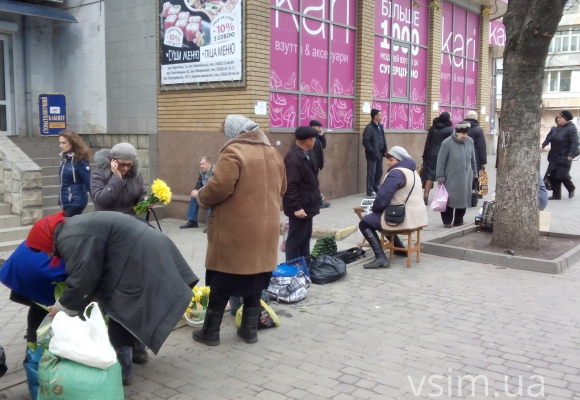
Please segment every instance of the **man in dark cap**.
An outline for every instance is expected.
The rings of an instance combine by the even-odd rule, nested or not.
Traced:
[[[371,122],[365,128],[363,132],[363,138],[362,143],[365,149],[365,154],[367,161],[367,177],[366,181],[367,191],[367,196],[374,197],[378,191],[383,173],[383,159],[387,152],[387,145],[382,125],[380,124],[383,116],[380,110],[371,109]]]
[[[324,150],[326,147],[326,139],[322,127],[322,123],[317,120],[311,120],[309,126],[317,130],[319,134],[315,139],[315,144],[313,149],[309,151],[309,155],[312,161],[315,168],[315,173],[317,177],[320,170],[322,170],[324,166]],[[327,208],[331,204],[324,200],[322,193],[319,200],[320,208]]]
[[[302,256],[308,257],[310,253],[310,241],[312,234],[312,218],[320,212],[319,199],[320,195],[319,184],[314,165],[308,152],[314,148],[319,132],[314,128],[302,126],[296,129],[295,134],[296,140],[284,158],[287,180],[287,190],[283,197],[283,209],[285,214],[289,219],[289,230],[286,242],[286,261]]]

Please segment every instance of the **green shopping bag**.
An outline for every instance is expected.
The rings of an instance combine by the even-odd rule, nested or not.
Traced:
[[[121,368],[118,361],[106,370],[87,366],[54,355],[47,350],[40,360],[38,372],[39,387],[38,392],[38,400],[124,400],[124,393],[122,382]]]

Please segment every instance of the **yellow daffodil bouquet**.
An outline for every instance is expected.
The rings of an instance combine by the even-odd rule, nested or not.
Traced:
[[[172,196],[171,190],[165,182],[157,178],[153,183],[151,187],[151,192],[149,196],[146,200],[140,202],[135,206],[133,208],[136,214],[141,214],[147,211],[147,208],[151,205],[158,203],[162,203],[166,205],[170,203]]]
[[[186,311],[186,315],[192,320],[203,320],[208,304],[209,300],[210,288],[206,286],[198,288],[194,286],[193,291],[192,299],[190,304]]]

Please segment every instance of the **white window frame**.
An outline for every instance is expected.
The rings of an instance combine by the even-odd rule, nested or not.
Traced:
[[[571,92],[572,84],[571,80],[572,78],[572,70],[551,70],[549,71],[545,71],[544,93],[553,93],[560,92],[564,93]],[[566,91],[560,91],[561,79],[561,72],[566,72],[570,73],[570,89]],[[557,74],[557,90],[551,90],[551,79],[553,74]]]
[[[549,53],[555,53],[580,52],[580,30],[577,28],[564,31],[560,31],[556,32],[555,36],[551,41],[549,49]],[[572,40],[575,40],[576,44],[576,48],[572,51]],[[566,46],[564,49],[564,42],[566,42]]]

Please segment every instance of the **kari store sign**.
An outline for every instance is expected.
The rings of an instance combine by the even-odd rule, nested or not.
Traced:
[[[201,0],[173,0],[169,2],[161,2],[159,11],[161,60],[161,84],[174,84],[227,81],[238,80],[242,79],[242,5],[244,0],[231,0],[215,2],[205,2]]]
[[[373,108],[380,109],[383,113],[383,125],[388,129],[425,129],[427,74],[427,66],[429,18],[429,7],[428,0],[383,0],[375,2],[374,39],[373,103]]]
[[[272,0],[271,4],[270,81],[271,96],[270,100],[270,124],[272,128],[291,128],[301,125],[307,125],[311,119],[317,119],[326,127],[334,129],[352,129],[354,112],[354,87],[356,32],[354,28],[356,24],[356,0],[302,0],[301,7],[299,0]],[[286,11],[300,12],[300,14],[292,14]]]

